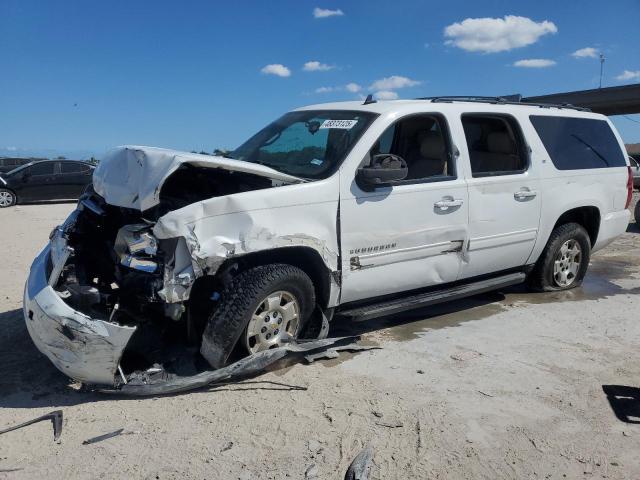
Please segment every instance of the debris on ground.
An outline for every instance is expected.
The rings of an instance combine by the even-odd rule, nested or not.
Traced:
[[[100,392],[131,396],[143,396],[173,394],[205,387],[212,387],[253,376],[261,373],[277,362],[285,359],[295,362],[301,362],[303,358],[310,362],[328,356],[332,359],[338,351],[358,351],[378,348],[380,347],[365,346],[358,344],[360,336],[351,336],[292,342],[284,346],[255,353],[236,362],[219,369],[206,371],[186,377],[173,376],[173,377],[162,376],[156,382],[153,377],[141,375],[130,380],[116,389],[101,389]]]
[[[59,439],[62,432],[63,414],[62,410],[56,410],[45,415],[38,417],[34,419],[14,426],[1,431],[0,430],[0,435],[6,433],[37,423],[42,421],[51,420],[53,427],[54,437],[54,441],[57,441]]]
[[[123,428],[118,429],[112,432],[97,436],[83,441],[82,444],[87,445],[97,443],[117,436],[124,435],[128,435],[137,434],[140,432],[134,431],[127,431]]]
[[[369,475],[370,466],[373,459],[374,451],[372,446],[369,445],[361,451],[354,459],[350,465],[344,477],[345,480],[367,480]]]

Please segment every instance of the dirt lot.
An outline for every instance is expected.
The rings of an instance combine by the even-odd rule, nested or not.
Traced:
[[[640,230],[633,223],[622,238],[594,257],[583,288],[560,294],[531,294],[516,288],[404,316],[370,323],[333,325],[333,333],[360,333],[383,348],[312,365],[297,365],[238,384],[177,396],[141,400],[119,399],[79,391],[34,348],[27,334],[20,311],[22,290],[30,261],[46,241],[50,230],[74,208],[72,204],[15,207],[0,211],[2,249],[0,281],[0,429],[61,407],[66,418],[60,442],[52,442],[51,425],[44,423],[0,436],[0,478],[77,478],[340,479],[354,455],[368,442],[376,448],[373,478],[453,478],[640,478],[640,393],[636,389],[614,404],[622,420],[617,417],[602,387],[610,385],[640,387],[640,273]],[[91,445],[81,445],[84,440],[122,428],[126,434]]]

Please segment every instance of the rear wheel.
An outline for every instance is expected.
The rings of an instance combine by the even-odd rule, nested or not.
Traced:
[[[553,231],[541,256],[529,277],[528,281],[531,288],[538,291],[554,291],[571,289],[580,286],[588,267],[591,247],[589,235],[581,225],[574,223],[569,223],[558,227]]]
[[[6,208],[15,205],[17,199],[14,193],[7,189],[0,189],[0,208]]]
[[[283,264],[272,264],[252,268],[238,274],[224,289],[217,307],[209,319],[203,335],[201,353],[214,368],[219,368],[224,365],[229,355],[238,342],[249,354],[284,345],[291,339],[296,339],[311,316],[315,307],[315,293],[313,284],[305,272],[294,266]]]

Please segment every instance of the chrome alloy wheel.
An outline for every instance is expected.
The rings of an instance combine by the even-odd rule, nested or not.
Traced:
[[[300,307],[296,298],[290,293],[286,291],[275,291],[262,300],[252,316],[247,328],[245,336],[245,343],[249,352],[253,353],[281,346],[296,335],[300,322]]]
[[[560,287],[568,287],[575,281],[582,261],[582,250],[579,243],[574,239],[569,239],[560,248],[554,262],[554,271],[553,275],[556,285]]]
[[[3,191],[1,192],[0,193],[0,207],[6,207],[11,206],[14,202],[14,197],[12,193],[7,191]]]

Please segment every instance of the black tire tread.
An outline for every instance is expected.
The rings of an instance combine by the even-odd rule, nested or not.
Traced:
[[[561,238],[578,235],[583,235],[587,238],[587,243],[590,247],[589,235],[582,225],[572,222],[557,226],[552,232],[543,251],[534,268],[527,278],[527,282],[530,289],[540,292],[562,290],[559,287],[552,285],[547,281],[545,267],[549,264],[556,252],[556,245]],[[583,252],[583,262],[589,262],[590,252],[590,248]],[[582,278],[580,278],[568,288],[573,288],[579,286],[582,282]]]
[[[223,290],[220,303],[210,317],[204,332],[201,352],[206,359],[216,368],[223,366],[247,325],[253,312],[253,307],[273,285],[285,279],[294,280],[312,294],[307,306],[308,312],[301,312],[301,320],[307,319],[315,306],[315,296],[313,284],[305,272],[294,266],[286,264],[269,264],[248,269],[237,275]],[[300,330],[304,329],[302,324]]]

